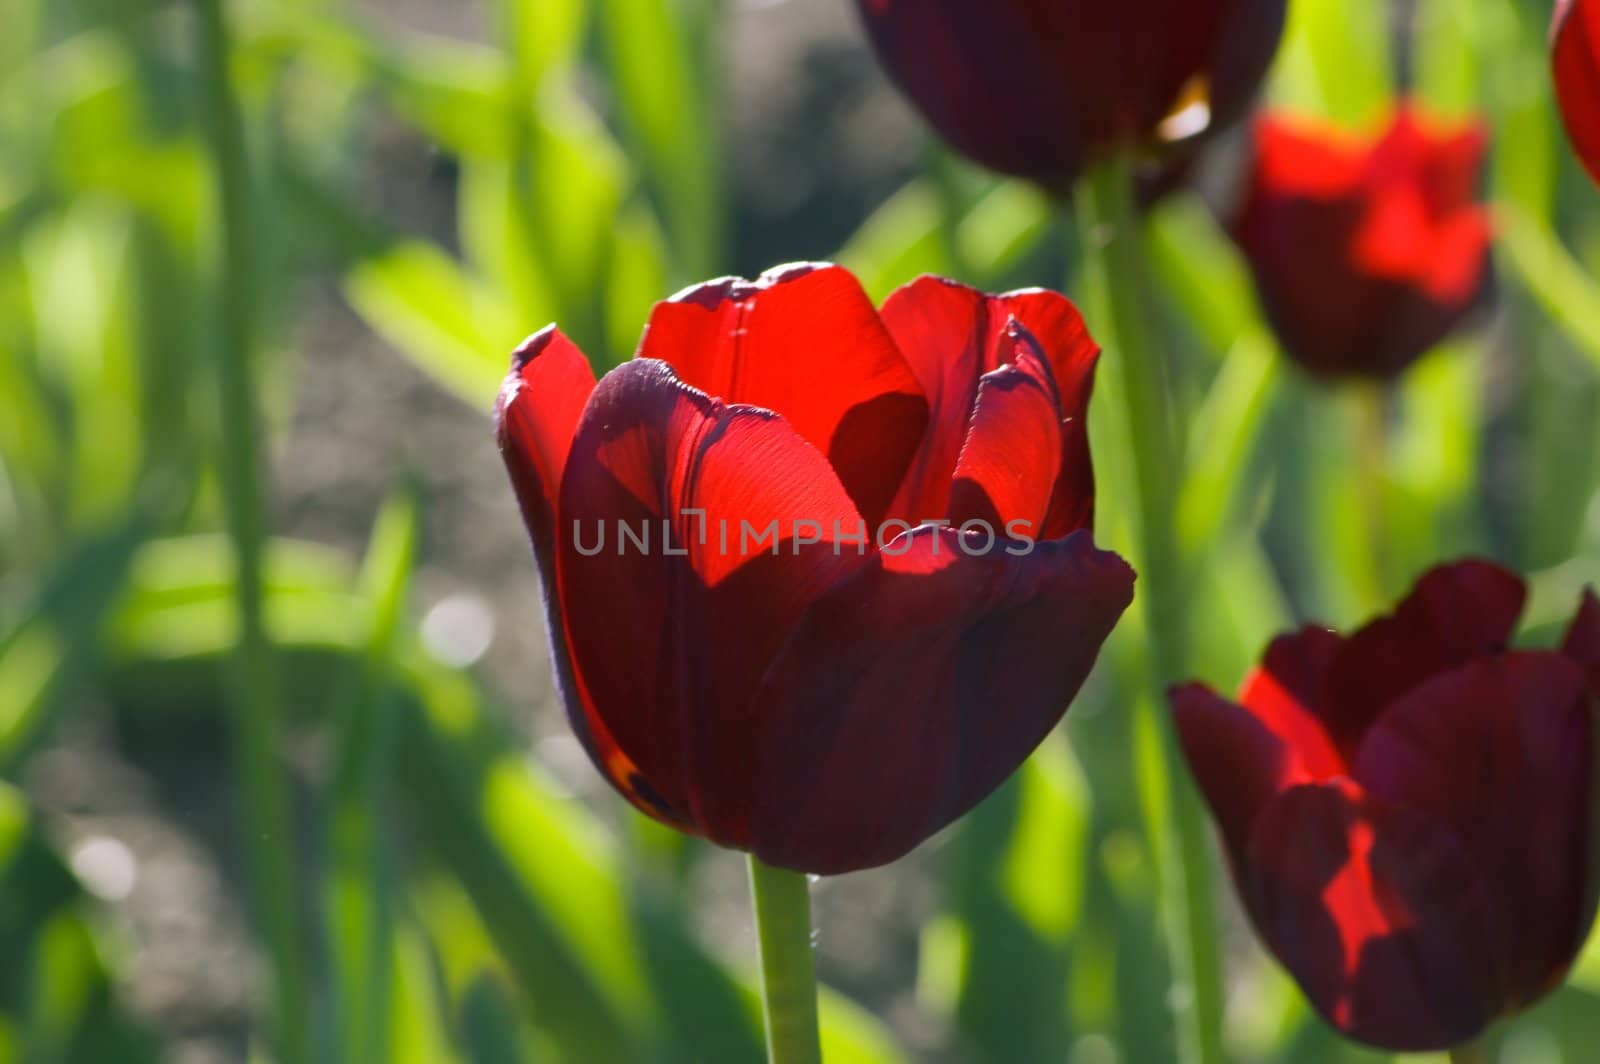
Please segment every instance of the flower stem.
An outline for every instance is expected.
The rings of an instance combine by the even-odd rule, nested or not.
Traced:
[[[762,991],[769,1063],[774,1064],[820,1064],[821,1054],[816,985],[812,949],[808,882],[803,874],[772,868],[751,855],[749,866],[762,972]]]
[[[232,740],[246,826],[244,831],[260,920],[271,955],[277,1058],[287,1064],[302,1064],[309,1059],[305,969],[295,886],[293,825],[288,789],[277,759],[278,678],[263,615],[263,556],[266,538],[265,494],[252,365],[256,342],[257,284],[249,166],[238,102],[229,74],[229,41],[222,0],[195,0],[201,108],[211,150],[220,209],[218,232],[221,243],[216,377],[220,417],[220,482],[235,565],[234,593],[238,627],[234,664]]]
[[[1167,685],[1187,677],[1184,576],[1175,525],[1181,454],[1172,390],[1153,326],[1158,317],[1150,301],[1130,161],[1118,157],[1094,167],[1084,177],[1080,197],[1080,234],[1086,246],[1090,278],[1102,306],[1098,330],[1111,353],[1108,378],[1123,402],[1120,414],[1135,483],[1136,552],[1153,691],[1138,703],[1135,731],[1159,736],[1159,744],[1134,744],[1148,762],[1138,773],[1154,792],[1149,828],[1158,866],[1175,989],[1173,996],[1181,1059],[1188,1064],[1220,1064],[1224,1059],[1221,1036],[1222,992],[1218,951],[1213,925],[1210,851],[1200,805],[1184,766],[1170,715],[1161,710]]]
[[[1491,1058],[1487,1037],[1453,1048],[1449,1053],[1449,1058],[1452,1064],[1490,1064]]]
[[[1388,394],[1384,384],[1363,385],[1355,400],[1357,405],[1358,463],[1357,475],[1372,584],[1379,594],[1380,601],[1386,601],[1393,590],[1390,585],[1393,566],[1390,546],[1385,482],[1388,459]]]

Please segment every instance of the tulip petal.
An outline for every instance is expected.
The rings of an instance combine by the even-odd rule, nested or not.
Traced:
[[[730,277],[691,288],[655,307],[637,357],[667,361],[685,383],[726,402],[766,408],[781,414],[797,433],[825,454],[871,528],[880,524],[923,437],[929,410],[913,375],[864,291],[849,272],[836,266],[797,264],[769,271],[754,283]]]
[[[1600,9],[1593,0],[1558,0],[1553,17],[1552,38],[1554,83],[1562,119],[1577,155],[1595,181],[1600,183]]]
[[[553,325],[529,338],[513,356],[513,366],[502,387],[494,410],[498,441],[539,559],[547,591],[552,590],[553,525],[562,475],[580,416],[595,386],[595,377],[584,354]]]
[[[1297,752],[1303,769],[1311,779],[1324,779],[1344,774],[1346,765],[1321,717],[1321,694],[1333,663],[1346,642],[1337,633],[1310,625],[1295,633],[1278,637],[1268,647],[1261,666],[1248,675],[1239,695],[1239,703]]]
[[[1031,336],[1013,319],[1006,332],[1016,350],[1002,367],[983,375],[966,438],[956,467],[949,508],[949,520],[952,526],[981,521],[994,536],[1028,539],[1041,538],[1060,470],[1062,418],[1054,381]]]
[[[1514,652],[1478,660],[1428,681],[1388,709],[1367,734],[1356,760],[1355,777],[1372,793],[1417,811],[1461,839],[1493,900],[1491,928],[1497,945],[1495,969],[1504,981],[1507,1007],[1517,1007],[1544,993],[1582,947],[1594,911],[1588,889],[1595,729],[1592,699],[1583,670],[1561,653]]]
[[[1367,728],[1385,708],[1428,678],[1504,648],[1514,631],[1525,600],[1525,586],[1518,576],[1489,562],[1469,560],[1435,568],[1422,577],[1392,615],[1375,620],[1348,638],[1332,662],[1321,707],[1322,719],[1335,742],[1349,757],[1359,744]]]
[[[1496,1015],[1492,955],[1483,933],[1491,908],[1471,866],[1450,835],[1417,816],[1366,794],[1348,780],[1293,788],[1269,804],[1257,818],[1245,859],[1234,864],[1242,899],[1262,936],[1327,1022],[1355,1039],[1384,1048],[1409,1051],[1449,1048],[1471,1039]]]
[[[592,369],[582,352],[552,325],[529,338],[514,354],[512,366],[498,396],[495,409],[496,436],[533,546],[538,569],[553,669],[573,730],[590,755],[631,796],[647,786],[635,767],[617,748],[604,724],[589,711],[573,668],[556,577],[556,524],[563,475],[578,422],[596,384]],[[637,787],[624,786],[628,780],[641,780]]]
[[[1302,764],[1296,750],[1256,715],[1198,683],[1175,687],[1169,694],[1186,760],[1217,822],[1231,855],[1239,856],[1248,842],[1255,818],[1266,804],[1288,787],[1315,781]]]
[[[576,432],[562,488],[557,572],[573,659],[590,707],[601,707],[617,748],[651,785],[644,810],[732,846],[743,845],[750,776],[751,718],[747,709],[762,672],[801,612],[830,585],[867,563],[861,517],[823,456],[770,411],[721,403],[679,382],[665,363],[637,359],[608,374],[597,386]],[[857,540],[835,549],[836,528]],[[618,783],[604,756],[597,760]]]
[[[1053,539],[1092,525],[1094,484],[1088,446],[1087,413],[1099,351],[1074,305],[1062,295],[1041,290],[1026,290],[995,297],[942,278],[924,277],[894,292],[883,305],[882,319],[916,375],[932,409],[928,437],[906,479],[906,486],[892,512],[912,522],[948,517],[952,482],[982,377],[1010,361],[1015,345],[1006,339],[1007,324],[1015,318],[1033,338],[1051,372],[1064,421],[1060,434],[1061,459],[1049,510],[1037,539]]]
[[[846,579],[809,609],[766,675],[757,703],[767,724],[751,848],[767,863],[829,875],[891,862],[976,804],[1018,767],[1061,717],[1088,674],[1099,648],[1132,598],[1133,573],[1119,557],[1096,549],[1087,533],[1038,544],[1020,557],[998,549],[975,555],[973,540],[950,529],[922,528],[898,537],[866,568]]]
[[[1284,28],[1284,0],[1243,0],[1167,5],[1158,12],[1140,5],[1064,4],[1056,0],[995,0],[980,5],[964,0],[857,0],[882,64],[938,131],[960,151],[993,169],[1034,180],[1063,192],[1086,161],[1130,147],[1152,155],[1176,136],[1207,136],[1243,113],[1265,74]],[[1168,120],[1193,97],[1198,97],[1198,120],[1174,135]]]
[[[1562,652],[1586,670],[1591,690],[1600,697],[1600,600],[1591,588],[1584,591],[1578,612],[1571,623],[1562,645]]]

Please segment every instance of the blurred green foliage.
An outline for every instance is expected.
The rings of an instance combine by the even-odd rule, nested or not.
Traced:
[[[128,951],[114,920],[83,890],[24,787],[31,762],[94,692],[120,716],[225,717],[240,627],[218,376],[241,342],[255,347],[248,384],[266,424],[242,459],[262,468],[284,435],[306,279],[333,276],[364,323],[449,393],[487,412],[511,348],[555,319],[603,368],[628,357],[654,299],[728,269],[731,215],[720,0],[491,0],[486,44],[379,29],[332,0],[232,2],[227,55],[210,55],[238,97],[254,244],[230,258],[219,157],[194,6],[178,0],[6,0],[0,42],[0,1047],[0,1064],[161,1060],[160,1034],[124,1005]],[[1204,680],[1233,686],[1272,633],[1303,618],[1356,623],[1437,558],[1486,551],[1535,574],[1529,633],[1547,638],[1586,581],[1599,580],[1600,209],[1566,150],[1550,103],[1543,40],[1548,5],[1527,0],[1418,0],[1411,33],[1396,34],[1384,0],[1298,0],[1270,96],[1357,127],[1379,120],[1403,68],[1430,107],[1489,119],[1501,288],[1495,322],[1430,357],[1383,399],[1390,457],[1378,487],[1386,544],[1376,551],[1358,508],[1363,399],[1316,389],[1280,362],[1238,257],[1198,197],[1180,193],[1152,212],[1148,238],[1188,416],[1176,531],[1193,575],[1189,613]],[[312,1031],[305,1053],[284,1041],[262,1001],[254,1059],[358,1062],[743,1061],[761,1058],[752,961],[696,933],[686,876],[648,869],[701,858],[629,818],[620,826],[567,796],[520,744],[515,717],[478,679],[425,653],[409,594],[428,499],[405,483],[374,516],[366,558],[286,538],[267,543],[259,582],[281,734],[325,743],[329,769],[300,777],[299,833],[265,842],[292,852],[295,931],[311,970],[294,986]],[[918,868],[934,876],[939,908],[903,978],[945,1061],[1162,1061],[1171,1055],[1168,980],[1133,758],[1136,624],[1130,617],[1065,729]],[[938,156],[864,222],[838,256],[878,298],[923,271],[950,274],[988,288],[1060,283],[1077,243],[1063,212],[1036,191]],[[1237,1060],[1364,1061],[1319,1024],[1229,910],[1216,915],[1227,944],[1230,1048]],[[434,146],[455,175],[454,237],[442,244],[363,194],[363,135],[378,121],[401,123]],[[1502,1034],[1504,1061],[1586,1061],[1600,1037],[1600,944],[1561,992]],[[830,1062],[909,1060],[884,1018],[830,991],[822,1010]],[[1105,541],[1127,543],[1129,482],[1100,402],[1094,416]],[[241,341],[230,311],[244,297],[262,316]]]

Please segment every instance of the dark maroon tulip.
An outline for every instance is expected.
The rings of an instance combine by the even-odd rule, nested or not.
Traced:
[[[1557,986],[1586,940],[1600,895],[1600,825],[1597,821],[1596,738],[1600,700],[1600,601],[1588,591],[1559,651],[1525,651],[1508,647],[1526,596],[1521,579],[1487,562],[1466,561],[1432,570],[1395,611],[1346,638],[1315,626],[1275,640],[1234,703],[1197,684],[1176,688],[1171,695],[1186,756],[1219,825],[1240,897],[1260,935],[1329,1023],[1356,1040],[1396,1051],[1444,1050],[1471,1041],[1496,1020],[1523,1009]]]
[[[1086,164],[1115,151],[1131,150],[1147,158],[1179,145],[1186,148],[1244,116],[1268,68],[1283,31],[1287,0],[997,0],[857,0],[870,35],[888,71],[939,132],[957,149],[991,169],[1033,180],[1060,192],[1067,188]]]
[[[1574,149],[1592,178],[1600,183],[1600,5],[1593,0],[1557,0],[1551,30],[1552,61],[1555,89],[1563,121]]]
[[[1401,105],[1383,136],[1366,143],[1313,122],[1271,114],[1256,122],[1254,161],[1246,198],[1233,230],[1252,267],[1262,304],[1288,355],[1317,377],[1394,377],[1451,333],[1484,296],[1490,284],[1490,218],[1477,193],[1486,140],[1484,128],[1475,122],[1453,127],[1433,126],[1408,105]]]
[[[572,724],[601,771],[637,808],[673,826],[794,870],[834,874],[892,861],[976,804],[1014,771],[1063,715],[1132,594],[1132,571],[1091,542],[1093,484],[1084,420],[1098,351],[1068,300],[1039,290],[995,297],[929,277],[896,292],[879,312],[846,270],[803,264],[771,272],[755,283],[728,278],[688,290],[655,309],[636,358],[596,382],[581,352],[551,327],[519,350],[497,406],[499,440],[539,560],[557,675]]]

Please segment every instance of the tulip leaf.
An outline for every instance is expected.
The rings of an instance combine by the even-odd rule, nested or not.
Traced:
[[[112,992],[106,946],[88,915],[78,883],[46,840],[20,792],[0,782],[0,895],[8,900],[0,915],[0,951],[9,961],[0,975],[0,1060],[57,1061],[104,1060],[127,1064],[154,1064],[158,1056],[152,1039],[121,1013]],[[26,1052],[10,1058],[4,1054],[14,1047]]]
[[[664,237],[653,214],[637,205],[625,209],[617,219],[614,235],[615,242],[606,294],[606,360],[595,367],[597,372],[627,359],[637,347],[653,306],[667,290],[670,263]]]
[[[1075,930],[1083,907],[1089,826],[1092,818],[1091,796],[1080,764],[1065,741],[1055,737],[1042,745],[1021,769],[1021,793],[1014,836],[999,870],[1004,892],[1019,916],[1044,940],[1063,944]]]
[[[1516,206],[1502,202],[1497,207],[1500,235],[1501,260],[1516,274],[1549,317],[1596,367],[1600,369],[1600,286],[1569,253],[1553,231]]]
[[[524,91],[537,92],[546,76],[571,64],[576,60],[591,5],[578,0],[499,0],[500,22],[508,37],[511,60]]]
[[[393,776],[387,670],[404,614],[419,538],[419,507],[410,492],[400,491],[379,512],[361,577],[361,596],[369,625],[363,654],[352,662],[335,713],[338,735],[327,823],[327,870],[324,888],[341,1059],[349,1064],[386,1064],[396,1053],[393,1022],[397,1015],[393,993],[404,974],[397,969],[395,918],[389,867],[392,857],[382,814],[388,800],[388,782]]]
[[[1051,736],[1011,779],[972,812],[957,835],[948,923],[925,940],[935,948],[925,959],[918,981],[928,1002],[950,1010],[966,1039],[992,1059],[1040,1060],[1063,1059],[1071,1048],[1072,1018],[1063,1007],[1068,996],[1071,949],[1084,911],[1093,805],[1083,770],[1061,733]]]
[[[1197,555],[1228,527],[1246,501],[1251,487],[1249,469],[1263,431],[1282,361],[1272,337],[1257,327],[1241,332],[1216,376],[1191,426],[1189,450],[1190,460],[1177,505],[1178,533],[1182,549]]]
[[[1483,76],[1480,68],[1484,54],[1492,54],[1493,43],[1484,39],[1488,25],[1496,20],[1486,11],[1491,5],[1479,3],[1462,3],[1457,0],[1419,0],[1413,18],[1414,61],[1416,72],[1416,95],[1436,112],[1456,118],[1466,117],[1476,110]]]
[[[898,287],[923,274],[950,274],[952,263],[943,230],[943,201],[936,189],[924,178],[909,183],[884,203],[860,226],[837,256],[838,262],[853,272],[874,301],[880,302]]]
[[[1274,105],[1319,116],[1354,129],[1379,125],[1393,101],[1389,6],[1384,0],[1297,0],[1289,6],[1289,22],[1270,88]]]
[[[511,354],[522,335],[506,305],[436,246],[419,241],[404,241],[355,266],[345,277],[345,292],[352,305],[377,332],[448,389],[475,408],[486,409],[496,394]]]
[[[149,517],[135,508],[118,524],[85,537],[63,555],[51,576],[42,584],[17,625],[0,633],[0,769],[11,769],[43,739],[60,711],[91,674],[91,664],[98,654],[101,634],[139,547],[149,534]]]
[[[557,302],[558,319],[564,331],[586,349],[599,347],[605,338],[602,304],[617,217],[623,203],[629,167],[623,154],[603,126],[570,88],[547,83],[541,92],[532,120],[531,137],[514,163],[519,169],[514,191],[512,239],[527,241]],[[523,323],[525,332],[537,327]]]
[[[724,185],[717,110],[719,98],[707,72],[715,69],[710,39],[698,39],[717,23],[701,5],[666,0],[601,0],[595,5],[609,72],[626,132],[634,146],[633,157],[641,161],[654,199],[659,205],[676,262],[692,281],[717,273],[723,257]]]
[[[509,66],[496,50],[438,37],[411,35],[389,46],[368,45],[368,57],[375,79],[399,112],[422,131],[456,153],[482,158],[507,158],[512,148],[512,91]]]
[[[972,282],[991,289],[1049,233],[1055,216],[1054,206],[1046,195],[1029,182],[1011,180],[1001,182],[977,200],[957,225],[956,236],[960,262],[973,273]]]
[[[1260,328],[1261,318],[1247,264],[1203,203],[1193,196],[1176,196],[1161,204],[1150,216],[1145,229],[1151,263],[1165,291],[1172,298],[1209,349],[1217,358],[1236,347],[1248,331]]]
[[[1575,964],[1570,978],[1574,985],[1600,995],[1600,925],[1597,925],[1592,931],[1585,947]]]

